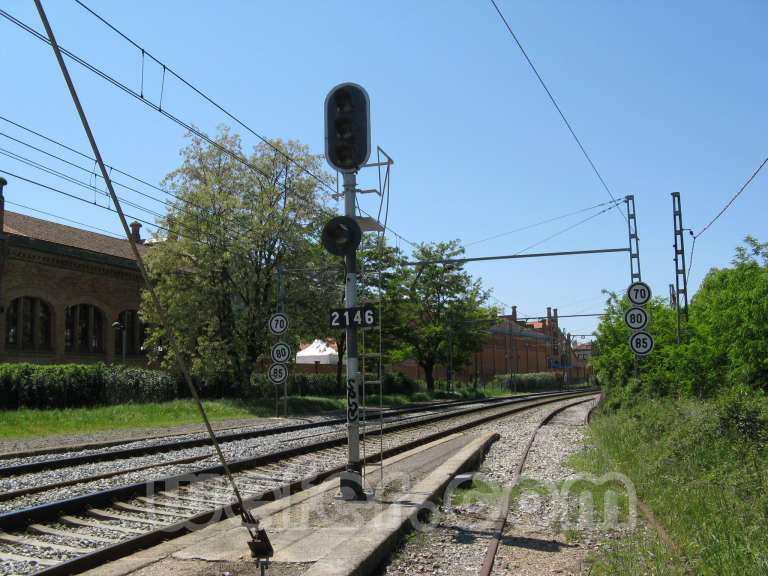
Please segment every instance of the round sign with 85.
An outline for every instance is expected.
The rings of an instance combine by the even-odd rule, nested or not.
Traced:
[[[270,365],[268,373],[268,378],[270,382],[277,385],[281,384],[287,380],[288,376],[288,367],[284,364],[277,363]]]
[[[630,336],[629,345],[630,349],[636,356],[646,356],[654,349],[654,342],[652,337],[648,332],[642,331],[637,331]]]

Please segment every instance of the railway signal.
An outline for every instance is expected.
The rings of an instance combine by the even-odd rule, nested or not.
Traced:
[[[322,233],[322,241],[323,245],[329,253],[338,256],[345,256],[354,253],[361,241],[362,233],[360,226],[353,218],[346,216],[339,216],[330,220],[324,227]]]
[[[354,219],[356,212],[356,172],[365,164],[370,154],[370,115],[368,94],[360,85],[345,82],[333,88],[325,98],[325,156],[329,164],[343,174],[344,204],[344,215],[333,219],[324,227],[322,235],[323,246],[331,253],[343,257],[345,265],[345,302],[347,314],[357,309],[357,283],[358,267],[356,251],[361,239],[361,229]],[[347,363],[347,416],[348,460],[346,470],[341,473],[339,498],[347,500],[363,500],[367,497],[363,489],[362,474],[362,462],[360,456],[359,415],[358,402],[360,382],[357,330],[354,320],[346,325]],[[343,309],[339,315],[339,323],[344,314]]]
[[[365,89],[354,83],[345,83],[334,87],[326,97],[325,106],[325,155],[329,164],[337,170],[344,173],[355,173],[368,159],[370,155],[370,123],[369,98]]]

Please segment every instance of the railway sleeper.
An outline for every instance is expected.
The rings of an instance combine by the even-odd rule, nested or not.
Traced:
[[[193,503],[187,504],[178,502],[179,498],[178,497],[162,499],[145,497],[137,497],[136,500],[149,506],[156,507],[180,510],[186,512],[200,512],[209,508],[210,506],[203,503]]]
[[[159,490],[158,495],[172,499],[196,503],[207,506],[207,505],[212,504],[220,506],[226,506],[232,504],[233,500],[227,500],[214,498],[202,492],[193,492],[187,490],[177,493],[173,493]]]
[[[60,563],[62,561],[53,559],[32,557],[16,554],[3,552],[2,554],[3,560],[8,561],[22,562],[28,564],[34,565],[36,564],[47,567],[49,566],[53,566]]]
[[[118,543],[120,539],[109,538],[99,535],[84,534],[74,531],[67,531],[57,530],[53,528],[39,524],[32,524],[27,527],[28,531],[34,534],[40,534],[68,538],[72,538],[90,541],[92,541],[96,543],[101,542],[105,544]],[[74,525],[69,525],[73,528],[78,528]]]
[[[128,527],[126,526],[117,526],[110,524],[85,520],[71,516],[61,516],[59,520],[64,524],[77,527],[88,527],[103,530],[109,530],[130,535],[140,535],[145,533],[146,531]]]
[[[167,522],[157,520],[140,518],[139,517],[119,514],[107,510],[95,508],[89,508],[86,512],[87,515],[102,520],[113,520],[123,522],[132,522],[140,524],[142,523],[157,526],[166,526]]]
[[[18,536],[4,533],[0,533],[0,541],[10,544],[19,544],[43,548],[49,548],[60,551],[81,554],[85,554],[91,552],[91,549],[77,547],[53,543],[24,536]]]
[[[182,514],[172,512],[165,510],[158,510],[153,508],[138,506],[129,503],[121,502],[116,502],[112,504],[112,508],[122,511],[154,516],[168,517],[177,520],[184,518]]]

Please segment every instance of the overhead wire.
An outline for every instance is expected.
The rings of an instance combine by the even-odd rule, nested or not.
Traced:
[[[5,199],[5,204],[14,206],[38,213],[70,223],[85,227],[114,237],[118,239],[124,239],[122,234],[101,228],[82,222],[68,218],[59,215],[22,204]]]
[[[733,203],[741,194],[753,180],[761,170],[768,162],[768,157],[766,157],[761,164],[741,187],[739,190],[718,213],[714,218],[695,235],[696,238],[702,235]]]
[[[263,177],[269,177],[265,172],[241,156],[217,142],[203,132],[157,105],[149,101],[141,94],[132,89],[108,74],[67,49],[59,45],[61,52],[85,68],[171,120],[225,154],[244,165]],[[0,15],[6,19],[46,44],[50,45],[50,41],[41,33],[13,16],[4,10],[0,9]],[[309,172],[314,179],[324,182],[316,175],[276,147],[267,142],[273,149],[301,168],[305,173]],[[398,233],[390,227],[388,229],[390,233],[404,242],[415,248],[419,247]],[[208,100],[209,98],[179,76],[179,79]],[[332,191],[334,190],[329,184],[323,183],[324,187]],[[247,130],[255,134],[247,125],[241,124]],[[372,217],[368,212],[363,211],[367,216]],[[223,112],[229,115],[227,111],[221,108]],[[235,116],[231,117],[240,123]],[[212,101],[215,106],[220,107]]]
[[[563,219],[581,213],[585,212],[610,204],[617,202],[621,202],[621,200],[617,201],[613,200],[601,203],[585,208],[574,211],[558,216],[546,219],[533,224],[527,225],[516,229],[501,233],[482,239],[467,243],[463,246],[467,247],[492,240],[505,236],[537,227],[549,223]]]
[[[116,210],[109,206],[104,206],[81,197],[23,176],[0,168],[0,173],[6,174],[12,177],[62,195],[111,212],[116,212]],[[148,221],[134,215],[126,214],[126,216],[146,225],[162,230],[166,232],[171,232],[168,228],[162,226]]]
[[[694,252],[697,239],[714,224],[714,222],[718,220],[749,185],[768,162],[768,157],[766,157],[760,165],[747,180],[736,193],[707,225],[702,228],[698,233],[693,235],[693,240],[691,248],[688,270],[686,276],[690,278],[690,272],[692,268]]]
[[[569,122],[549,89],[508,22],[495,0],[490,0],[493,6],[523,55],[525,59],[534,73],[574,139],[604,188],[615,203],[616,199],[599,171]],[[626,222],[628,218],[617,208],[618,212]]]
[[[73,0],[80,6],[137,49],[141,51],[142,57],[147,57],[163,67],[163,71],[169,73],[217,109],[286,159],[293,163],[301,170],[330,191],[334,191],[331,185],[308,169],[300,162],[281,149],[268,139],[256,131],[239,118],[219,104],[209,96],[184,78],[165,63],[161,61],[115,26],[82,2],[81,0]]]
[[[269,177],[265,172],[242,156],[229,149],[189,123],[182,120],[161,107],[148,100],[134,90],[67,49],[59,45],[58,47],[61,52],[85,68],[161,114],[222,152],[265,178]],[[35,29],[16,18],[4,10],[0,9],[0,15],[46,44],[50,45],[48,38]]]
[[[0,135],[35,151],[99,178],[101,177],[88,168],[73,162],[0,131]],[[181,206],[187,204],[203,212],[213,215],[212,211],[190,200],[156,187],[155,188],[177,200],[180,204],[176,206],[180,213],[196,216],[198,215]],[[167,199],[162,199],[112,179],[113,184],[156,202],[163,204],[167,208],[175,205]],[[57,144],[92,161],[93,158],[59,142],[53,141]],[[163,216],[142,206],[134,204],[136,208],[144,210],[156,217],[162,218]],[[135,180],[144,183],[141,179],[119,170],[114,170]],[[224,231],[234,235],[231,229],[223,226]],[[232,222],[231,218],[224,221]],[[23,128],[20,124],[12,123]],[[39,134],[31,130],[29,131],[39,135]],[[107,194],[103,190],[101,194]],[[29,158],[25,160],[32,162]],[[51,140],[41,135],[39,136]]]
[[[66,174],[14,153],[6,150],[0,147],[0,154],[19,162],[65,180],[71,183],[107,197],[108,193],[89,183],[84,182]],[[160,213],[121,197],[120,201],[132,207],[158,218],[163,218]]]

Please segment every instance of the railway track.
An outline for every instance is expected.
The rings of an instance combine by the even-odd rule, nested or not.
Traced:
[[[583,403],[591,401],[591,398],[568,403],[551,410],[540,420],[531,434],[509,484],[505,490],[499,515],[496,520],[492,537],[479,572],[479,576],[491,576],[499,545],[502,539],[509,511],[511,491],[517,483],[521,474],[532,446],[540,429],[549,422],[558,414],[568,409]],[[585,423],[587,423],[591,407],[585,418]]]
[[[96,445],[87,444],[46,451],[37,450],[4,454],[0,457],[0,478],[91,463],[132,458],[210,445],[210,438],[203,432],[191,434],[179,435],[171,435],[169,440],[162,439],[167,437],[150,437],[143,439],[134,439],[129,442],[130,447],[125,447],[126,442],[114,441]],[[345,426],[347,417],[335,417],[328,419],[303,423],[278,426],[250,428],[239,427],[216,431],[217,439],[222,443],[237,441],[321,428],[325,426]],[[381,415],[386,419],[395,418],[408,414],[456,409],[465,406],[498,402],[504,398],[486,398],[475,400],[438,402],[412,407],[384,410]],[[550,392],[521,395],[517,398],[532,398],[548,396]],[[369,409],[366,416],[371,419],[379,419],[379,411]],[[48,457],[59,454],[53,458]]]
[[[191,468],[183,473],[121,485],[0,514],[0,575],[55,575],[76,573],[170,538],[186,533],[209,522],[226,518],[239,513],[228,486],[224,483],[220,464],[201,468]],[[247,507],[257,506],[261,502],[281,497],[342,470],[346,462],[345,436],[343,431],[325,435],[314,441],[230,462],[230,468],[235,474]],[[552,394],[465,405],[451,411],[419,416],[389,423],[384,428],[384,457],[505,415],[541,405],[591,393],[584,391],[579,393]],[[369,433],[365,441],[367,454],[378,453],[380,438]]]
[[[216,455],[209,443],[194,436],[160,444],[140,445],[118,450],[87,451],[54,459],[27,457],[0,468],[0,513],[68,497],[67,493],[82,493],[106,489],[120,483],[128,483],[145,479],[148,472],[172,474],[171,470],[190,471],[195,467],[213,463]],[[337,435],[344,431],[346,421],[339,418],[295,425],[248,430],[216,435],[228,459],[240,459],[244,456],[261,454],[306,443],[307,439]],[[479,400],[443,403],[427,406],[388,410],[383,413],[385,422],[422,418],[434,413],[457,412],[475,405],[491,405],[504,399],[485,399]],[[518,401],[527,398],[547,397],[550,393],[539,393],[514,398]],[[250,442],[255,439],[261,439],[258,443]]]

